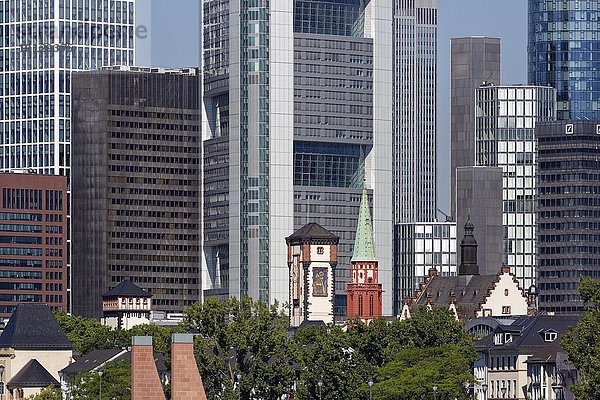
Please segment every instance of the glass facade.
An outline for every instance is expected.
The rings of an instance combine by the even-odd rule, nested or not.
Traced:
[[[396,249],[394,266],[394,309],[397,316],[400,312],[406,298],[415,298],[415,291],[428,275],[429,269],[435,268],[440,276],[456,275],[457,269],[456,246],[457,248],[456,223],[452,222],[433,222],[429,223],[399,224],[395,226],[395,245]]]
[[[516,276],[522,288],[528,288],[536,282],[536,235],[535,199],[537,194],[535,182],[536,164],[536,145],[534,131],[536,122],[554,120],[556,116],[556,92],[553,88],[530,86],[485,86],[476,90],[475,146],[477,166],[500,166],[503,171],[503,262]]]
[[[294,32],[299,33],[304,33],[347,36],[356,36],[360,37],[364,36],[364,24],[365,0],[296,0],[294,8]]]
[[[394,194],[394,223],[434,221],[436,216],[436,137],[437,87],[437,1],[425,0],[395,0],[394,37],[393,95],[394,103],[393,119],[394,141],[393,164]]]
[[[557,89],[557,117],[561,120],[589,119],[600,120],[600,0],[529,0],[528,25],[528,81],[530,85],[551,86]]]

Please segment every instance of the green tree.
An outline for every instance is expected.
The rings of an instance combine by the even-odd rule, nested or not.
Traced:
[[[194,344],[196,358],[208,398],[237,399],[237,373],[242,373],[241,388],[242,398],[253,398],[276,399],[288,392],[294,378],[293,361],[295,357],[295,347],[287,337],[288,322],[285,314],[278,309],[278,305],[269,306],[261,301],[255,302],[246,297],[241,300],[232,299],[226,302],[220,302],[214,299],[207,299],[204,304],[196,303],[184,313],[183,328],[198,330],[199,334]]]
[[[131,399],[131,364],[130,360],[121,360],[113,362],[107,363],[103,369],[102,382],[102,398],[109,399],[127,400]],[[78,374],[70,383],[70,391],[68,394],[71,399],[84,400],[98,400],[100,392],[100,378],[97,371],[91,371]]]
[[[68,339],[73,343],[75,352],[82,354],[86,354],[95,349],[108,349],[118,346],[118,336],[110,327],[102,325],[99,321],[78,316],[72,316],[63,311],[57,311],[54,314],[59,324],[65,333]]]
[[[595,400],[600,398],[600,335],[597,334],[600,330],[600,285],[589,277],[580,279],[579,291],[586,308],[586,314],[579,322],[576,328],[569,327],[569,332],[562,337],[562,346],[569,356],[569,360],[578,371],[580,381],[571,387],[577,399],[584,400]]]
[[[31,400],[61,400],[60,392],[59,388],[53,386],[49,386],[49,387],[42,389],[38,394],[30,396],[26,399]]]

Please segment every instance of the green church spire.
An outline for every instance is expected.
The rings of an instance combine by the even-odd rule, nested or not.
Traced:
[[[369,204],[366,186],[367,185],[363,184],[363,190],[355,239],[352,262],[359,261],[378,261],[375,254],[375,248],[373,236],[373,230]]]

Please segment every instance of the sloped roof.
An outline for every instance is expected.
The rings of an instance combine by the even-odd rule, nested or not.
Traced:
[[[128,280],[124,280],[124,281],[103,295],[103,298],[124,296],[139,297],[152,297],[152,295],[148,293],[134,284]]]
[[[558,333],[557,338],[553,341],[560,344],[560,336],[568,331],[568,326],[576,326],[582,316],[542,315],[535,315],[533,316],[523,316],[514,321],[513,324],[506,326],[500,326],[491,334],[481,339],[476,342],[476,348],[481,351],[489,349],[520,349],[543,348],[554,342],[546,342],[543,334],[548,331],[552,331]],[[494,345],[494,333],[505,332],[512,334],[512,340],[500,346]]]
[[[299,241],[303,240],[312,239],[321,239],[332,240],[336,242],[339,241],[339,237],[327,230],[317,223],[313,222],[307,224],[285,239],[289,242]]]
[[[476,313],[480,308],[479,306],[483,299],[493,287],[493,284],[498,281],[498,275],[459,275],[457,276],[436,276],[432,277],[417,300],[414,306],[427,305],[427,298],[431,296],[431,302],[433,306],[442,307],[447,307],[451,302],[452,293],[457,298],[454,303],[461,318],[474,318]]]
[[[353,253],[352,262],[358,261],[369,262],[377,261],[373,233],[372,223],[366,185],[363,185],[363,189],[360,207],[354,246]]]
[[[31,304],[19,304],[10,319],[4,330],[0,336],[0,348],[31,349],[61,349],[70,350],[74,347],[61,328],[47,304],[41,304],[33,303]]]
[[[52,385],[58,387],[60,383],[35,359],[31,359],[7,384],[8,389],[29,387],[38,388],[44,388]]]

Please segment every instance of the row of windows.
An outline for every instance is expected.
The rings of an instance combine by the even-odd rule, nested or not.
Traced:
[[[549,199],[540,199],[538,204],[542,207],[559,207],[582,206],[600,206],[600,198],[553,198]]]
[[[163,255],[134,254],[117,254],[111,253],[107,256],[109,260],[130,261],[137,261],[160,262],[187,263],[199,263],[199,257],[195,256],[185,256]]]
[[[29,256],[43,256],[43,249],[39,248],[20,248],[4,247],[0,247],[0,255],[6,255]]]
[[[565,230],[569,229],[571,230],[575,229],[586,230],[590,229],[591,230],[600,230],[600,223],[596,222],[589,222],[557,222],[543,223],[539,224],[539,230]]]
[[[28,213],[16,213],[4,212],[0,212],[0,220],[24,221],[42,221],[42,214]]]
[[[12,259],[0,259],[0,267],[10,267],[33,268],[42,268],[42,260],[34,260]]]
[[[591,218],[600,218],[600,210],[590,210],[584,209],[576,210],[570,209],[572,210],[562,210],[542,211],[538,212],[540,219],[549,218],[582,218],[586,217]]]
[[[13,291],[17,290],[21,290],[42,291],[42,283],[17,282],[0,282],[0,290],[7,290]]]
[[[27,302],[29,303],[34,302],[38,303],[42,302],[42,295],[32,294],[24,294],[4,293],[0,293],[0,301],[5,302]]]
[[[122,242],[118,243],[111,243],[111,249],[143,250],[162,251],[191,252],[195,252],[199,251],[199,246],[189,245],[179,245],[156,243],[131,243],[127,242],[123,243]]]
[[[565,270],[540,270],[540,278],[557,278],[561,279],[566,278],[573,278],[577,280],[582,276],[590,277],[596,279],[600,279],[600,270],[578,270],[569,269]]]
[[[19,279],[42,279],[42,271],[18,271],[0,270],[0,278]]]
[[[544,258],[540,258],[540,263],[538,264],[542,267],[563,266],[600,266],[600,259],[594,258],[560,258],[554,259]]]
[[[541,187],[538,189],[540,194],[544,195],[549,194],[569,194],[573,193],[596,194],[600,194],[600,186],[592,186],[582,185],[580,186],[559,186]]]
[[[42,231],[42,225],[27,225],[7,224],[0,224],[0,231],[9,232],[20,232],[41,233]]]
[[[583,181],[600,181],[600,175],[596,174],[581,172],[583,173],[571,173],[551,174],[547,174],[539,173],[537,179],[541,182],[559,182],[576,181],[574,182]],[[596,153],[597,151],[595,148],[594,150]]]
[[[31,244],[35,245],[38,244],[42,244],[42,237],[28,236],[14,236],[0,235],[0,244]]]

